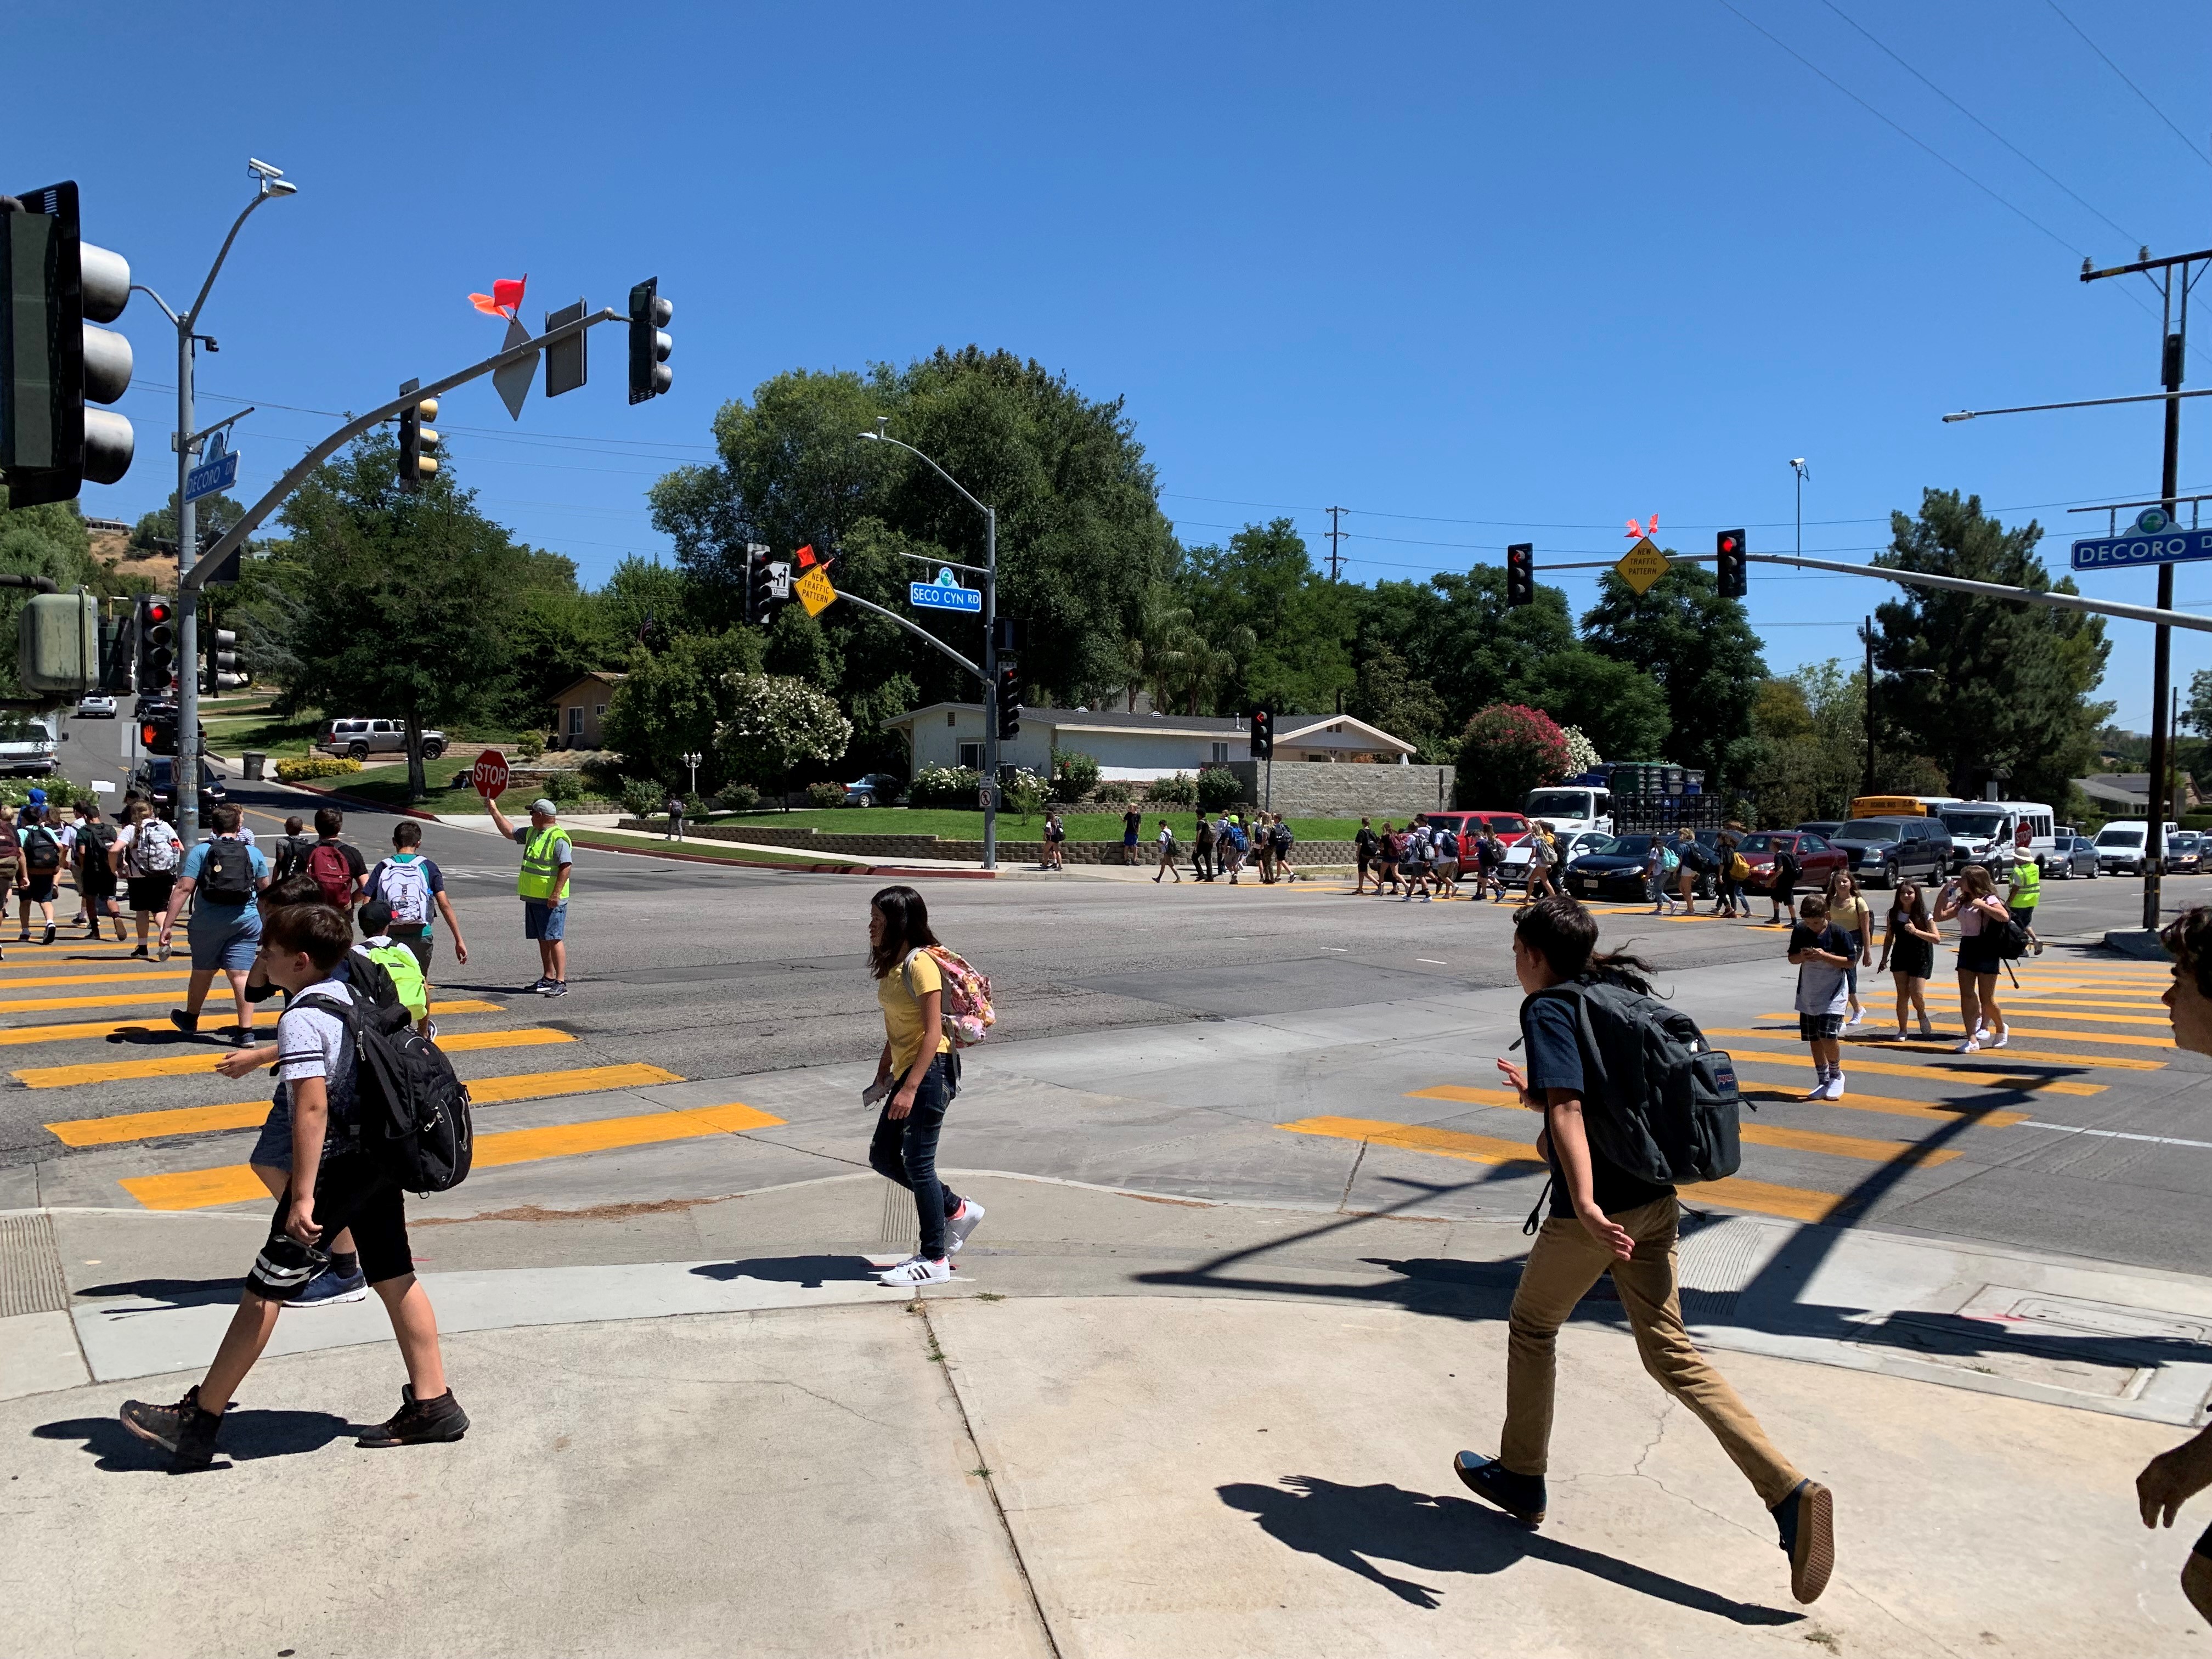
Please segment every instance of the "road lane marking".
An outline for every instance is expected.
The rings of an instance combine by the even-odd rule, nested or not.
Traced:
[[[155,1138],[258,1127],[270,1109],[270,1101],[262,1100],[58,1121],[42,1126],[69,1146],[82,1147],[118,1144]],[[630,1063],[594,1067],[504,1075],[470,1081],[467,1085],[474,1105],[526,1101],[575,1094],[646,1087],[682,1082],[681,1076],[650,1064]]]
[[[1808,1102],[1801,1094],[1770,1085],[1752,1085],[1741,1090],[1742,1099],[1788,1104],[1832,1107],[1948,1123],[1970,1122],[1978,1127],[2003,1127],[2027,1121],[2027,1114],[2016,1111],[1984,1110],[1940,1102],[1929,1103],[1904,1097],[1866,1094],[1850,1088],[1841,1100]]]
[[[479,1134],[474,1139],[472,1169],[493,1168],[611,1150],[744,1132],[781,1124],[786,1121],[737,1102],[720,1106],[686,1111],[668,1111],[558,1126]],[[189,1210],[264,1199],[267,1191],[249,1165],[239,1164],[119,1180],[118,1183],[149,1211]]]
[[[1893,1162],[1916,1153],[1917,1142],[1886,1140],[1747,1122],[1740,1124],[1740,1139],[1752,1143],[1881,1163]],[[1407,1098],[1444,1099],[1509,1108],[1520,1106],[1518,1096],[1509,1091],[1449,1085],[1442,1085],[1409,1092]],[[1948,1162],[1960,1155],[1956,1151],[1941,1149],[1920,1154],[1916,1161],[1930,1164]],[[1960,1121],[1960,1114],[1923,1109],[1907,1115],[1953,1122]],[[2023,1114],[2004,1114],[2008,1121],[2021,1121]],[[1842,1105],[1844,1102],[1799,1103]],[[1898,1103],[1917,1107],[1919,1103]]]
[[[2202,1149],[2212,1147],[2212,1141],[2138,1133],[2056,1124],[2030,1120],[2024,1125],[2027,1127],[2057,1133]]]
[[[2153,1071],[2165,1068],[2166,1061],[2121,1056],[2075,1054],[2008,1047],[2002,1050],[1979,1050],[1974,1056],[1959,1055],[1970,1066],[1986,1054],[1990,1065],[2001,1065],[2007,1060],[2068,1065],[2087,1069],[2105,1068],[2131,1071]],[[1838,1039],[1861,1048],[1879,1044],[1875,1052],[1955,1053],[1955,1042],[1915,1039],[1900,1042],[1895,1039],[1861,1036]],[[1778,1039],[1788,1035],[1783,1028],[1709,1028],[1705,1034],[1710,1037]],[[2106,1038],[2093,1035],[2037,1031],[2034,1035],[2082,1042],[2148,1042],[2150,1038]]]
[[[1994,1061],[1986,1066],[1937,1067],[1852,1059],[1846,1072],[1919,1079],[2007,1092],[2039,1092],[2087,1097],[2106,1092],[2108,1085],[2003,1072]],[[1813,1069],[1814,1064],[1809,1054],[1734,1049],[1729,1051],[1737,1066],[1785,1066],[1793,1069]]]
[[[2170,1017],[2163,1012],[2154,1015],[2097,1012],[2075,1012],[2080,1009],[2116,1008],[2142,1006],[2131,1004],[2095,1005],[2047,1002],[2009,996],[2003,1000],[2006,1007],[2020,1009],[2032,1018],[2053,1019],[2075,1024],[2111,1024],[2171,1027]],[[1956,1016],[1956,1001],[1930,1000],[1930,1007],[1948,1016]],[[1778,1012],[1759,1014],[1760,1018],[1795,1018],[1794,1013]],[[1887,1025],[1887,1017],[1878,1019],[1869,1018],[1869,1024]]]
[[[30,1088],[53,1088],[155,1077],[191,1075],[198,1072],[214,1076],[214,1063],[225,1051],[205,1045],[194,1045],[195,1052],[158,1059],[100,1062],[21,1069],[12,1073],[17,1081]],[[568,1033],[542,1028],[524,1028],[514,1030],[441,1035],[437,1046],[448,1053],[497,1048],[536,1047],[575,1041]]]

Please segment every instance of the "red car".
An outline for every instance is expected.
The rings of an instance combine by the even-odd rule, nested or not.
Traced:
[[[1486,826],[1502,845],[1512,846],[1529,831],[1526,817],[1517,812],[1498,811],[1430,811],[1424,815],[1431,826],[1449,826],[1463,842],[1481,833]]]
[[[1741,837],[1738,848],[1752,868],[1753,875],[1745,884],[1747,890],[1762,890],[1767,883],[1776,852],[1784,848],[1793,851],[1801,868],[1796,886],[1822,891],[1831,874],[1838,869],[1850,870],[1849,854],[1831,846],[1823,836],[1805,830],[1754,832]]]

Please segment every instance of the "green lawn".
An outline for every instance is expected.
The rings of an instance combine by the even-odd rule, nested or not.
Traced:
[[[588,847],[624,847],[666,851],[680,851],[689,855],[744,863],[770,863],[806,866],[822,861],[799,853],[786,853],[761,849],[732,848],[709,841],[690,839],[678,846],[659,837],[607,831],[594,828],[572,829],[571,838],[578,844]]]
[[[859,834],[930,835],[950,840],[981,840],[983,817],[979,810],[886,808],[803,809],[787,812],[767,811],[739,815],[716,814],[709,821],[716,825],[811,828],[828,833]],[[1119,842],[1123,834],[1123,817],[1119,812],[1068,814],[1063,820],[1070,841]],[[1294,835],[1302,841],[1349,841],[1357,831],[1358,818],[1288,818]],[[1146,805],[1140,839],[1147,843],[1156,837],[1160,819],[1165,817],[1186,844],[1194,831],[1195,809]],[[1018,812],[1003,811],[998,816],[998,834],[1002,840],[1034,841],[1042,839],[1043,815],[1041,811],[1024,823]]]

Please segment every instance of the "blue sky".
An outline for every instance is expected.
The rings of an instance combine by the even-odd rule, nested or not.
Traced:
[[[860,367],[970,342],[1034,356],[1094,397],[1124,397],[1185,541],[1219,540],[1248,520],[1288,513],[1314,543],[1342,504],[1353,578],[1416,577],[1534,540],[1540,565],[1625,550],[1625,519],[1659,514],[1662,542],[1708,551],[1714,527],[1747,524],[1754,552],[1792,544],[1792,456],[1809,459],[1803,545],[1856,562],[1887,542],[1886,514],[1932,485],[1974,490],[2008,520],[2039,518],[2053,565],[2083,525],[2064,505],[2156,492],[2156,405],[1939,424],[1942,410],[2153,390],[2159,323],[2142,279],[2083,286],[2079,264],[2212,246],[2212,17],[2199,6],[2060,0],[2116,71],[2044,0],[1907,6],[1894,0],[1640,5],[937,7],[127,8],[17,9],[5,130],[15,188],[75,176],[87,192],[87,230],[175,304],[189,298],[246,191],[249,153],[283,166],[301,192],[255,215],[205,316],[222,349],[202,362],[203,419],[250,400],[240,492],[260,490],[344,411],[489,354],[499,332],[464,296],[526,271],[529,320],[575,297],[616,305],[647,274],[676,302],[673,393],[629,409],[615,331],[598,335],[592,385],[510,422],[486,381],[449,399],[439,424],[486,509],[599,579],[623,552],[659,550],[641,492],[670,464],[706,459],[714,410],[784,368]],[[1886,586],[1754,568],[1752,609],[1776,669],[1856,650],[1850,626]],[[143,298],[123,322],[137,347],[138,463],[123,484],[85,492],[87,513],[130,518],[167,496],[174,336]],[[2118,623],[2107,695],[2127,726],[2148,726],[2148,631]],[[2183,488],[2212,489],[2200,401],[2184,417]],[[2086,577],[2096,594],[2148,603],[2150,574]],[[2212,635],[2178,634],[2177,678],[2212,663]],[[2181,605],[2212,611],[2212,570],[2181,574]],[[2027,155],[2024,161],[1881,50],[1886,46]],[[2212,386],[2212,312],[2191,371]]]

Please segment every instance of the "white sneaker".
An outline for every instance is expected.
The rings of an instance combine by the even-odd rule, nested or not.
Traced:
[[[2009,1038],[2008,1028],[1998,1030],[1993,1036],[1984,1038],[1984,1046],[1991,1048],[2002,1048],[2008,1045]]]
[[[1817,1079],[1814,1087],[1803,1096],[1802,1099],[1808,1102],[1821,1100],[1826,1097],[1826,1093],[1828,1080],[1823,1076]]]
[[[1857,1029],[1863,1026],[1864,1022],[1863,1012],[1848,1018],[1843,1028],[1847,1030]]]
[[[946,1224],[948,1255],[958,1253],[979,1224],[984,1219],[987,1212],[985,1207],[969,1199],[963,1200],[962,1210],[955,1216],[949,1218]]]
[[[949,1261],[944,1259],[932,1260],[917,1255],[878,1275],[878,1284],[888,1287],[901,1288],[948,1281],[953,1276]]]
[[[1844,1093],[1845,1085],[1844,1075],[1838,1071],[1829,1078],[1820,1097],[1828,1101],[1839,1101]]]
[[[1971,1036],[1958,1043],[1954,1052],[1963,1054],[1972,1054],[1978,1051],[1980,1045],[1977,1038]]]

